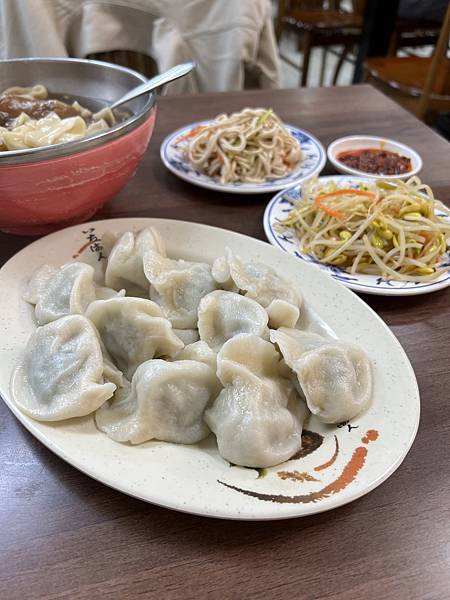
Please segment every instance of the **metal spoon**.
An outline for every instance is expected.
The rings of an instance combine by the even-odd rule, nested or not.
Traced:
[[[166,84],[182,77],[191,72],[197,65],[193,62],[186,63],[177,65],[163,73],[159,74],[128,92],[117,101],[110,105],[110,109],[114,109],[122,104],[127,102]]]

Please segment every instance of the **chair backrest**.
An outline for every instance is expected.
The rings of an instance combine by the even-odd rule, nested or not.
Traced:
[[[351,2],[352,6],[352,10],[355,15],[362,16],[364,15],[364,13],[366,5],[366,0],[352,0]]]
[[[322,11],[338,11],[341,7],[341,0],[278,0],[277,14],[275,21],[275,30],[277,41],[279,41],[283,31],[284,22],[284,18],[294,15],[295,17],[295,11],[301,10]],[[365,0],[354,0],[356,3],[361,2],[365,2]]]
[[[341,0],[285,0],[286,11],[298,9],[309,10],[339,10],[341,2]]]
[[[133,51],[121,50],[114,50],[114,51],[95,53],[87,55],[87,58],[108,62],[111,62],[137,71],[149,78],[157,74],[158,70],[157,63],[151,56]]]
[[[417,113],[418,118],[423,119],[429,109],[431,98],[438,77],[443,78],[440,82],[441,91],[443,92],[450,74],[449,63],[447,56],[447,52],[449,43],[450,25],[450,3],[449,3],[438,40],[433,53],[431,64],[422,94]]]

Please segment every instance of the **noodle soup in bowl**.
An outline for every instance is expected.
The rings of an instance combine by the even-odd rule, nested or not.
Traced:
[[[57,144],[23,149],[0,151],[0,229],[6,232],[23,235],[38,235],[89,219],[96,211],[119,192],[134,174],[150,140],[156,117],[155,95],[151,93],[129,102],[116,112],[117,121],[109,126],[94,130],[92,135]],[[107,63],[77,59],[18,59],[0,62],[1,91],[13,86],[30,87],[40,83],[48,88],[49,98],[69,103],[76,102],[94,114],[146,80],[144,76],[129,69]]]

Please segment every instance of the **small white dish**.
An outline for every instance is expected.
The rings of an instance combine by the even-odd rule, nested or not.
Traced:
[[[389,328],[361,299],[312,266],[280,251],[266,243],[243,235],[210,226],[167,219],[134,218],[90,222],[59,231],[30,244],[6,263],[0,272],[0,394],[15,416],[31,433],[54,453],[81,471],[111,487],[143,500],[173,509],[206,516],[230,519],[259,520],[291,518],[329,510],[357,499],[378,486],[398,468],[412,444],[417,431],[420,412],[419,393],[415,376],[406,354]],[[141,229],[147,226],[156,226],[165,239],[169,256],[212,262],[226,247],[249,260],[262,261],[298,284],[304,295],[305,304],[302,309],[302,326],[320,328],[328,324],[327,332],[359,345],[366,350],[373,367],[374,389],[372,405],[365,413],[347,423],[336,426],[323,425],[313,415],[305,425],[304,446],[300,457],[261,471],[233,466],[219,456],[214,436],[190,446],[153,441],[135,446],[115,442],[97,429],[92,416],[51,423],[35,421],[21,412],[11,398],[9,384],[12,371],[35,327],[33,308],[21,298],[27,282],[34,269],[44,263],[61,264],[76,259],[102,265],[102,236],[106,231],[121,232]]]
[[[422,168],[423,164],[421,157],[417,152],[408,146],[399,142],[392,140],[375,136],[369,136],[359,135],[357,136],[349,136],[340,138],[331,143],[328,147],[327,154],[329,160],[338,172],[345,174],[381,179],[407,179],[420,172]],[[373,148],[390,151],[410,159],[412,168],[409,172],[401,175],[378,175],[351,168],[338,160],[337,156],[342,152],[352,150],[359,150]]]
[[[180,178],[195,185],[212,190],[237,194],[257,194],[275,192],[305,180],[320,173],[326,162],[326,153],[322,144],[313,136],[309,133],[292,125],[284,124],[290,134],[300,142],[303,155],[301,162],[290,174],[282,178],[269,180],[259,183],[231,183],[223,184],[217,179],[204,174],[190,164],[183,152],[186,143],[178,141],[193,129],[212,122],[212,120],[189,124],[177,130],[165,138],[161,145],[160,152],[161,160],[168,169]]]
[[[301,200],[301,185],[296,185],[277,194],[269,203],[266,208],[263,219],[264,230],[267,238],[271,244],[300,259],[313,265],[347,287],[355,291],[375,295],[398,296],[416,295],[430,293],[450,286],[450,248],[448,250],[441,266],[447,266],[449,270],[434,281],[425,283],[402,281],[386,280],[379,276],[358,273],[352,274],[337,266],[329,265],[318,262],[310,255],[301,252],[298,241],[291,230],[287,228],[280,228],[280,221],[286,218],[293,205]],[[331,176],[323,176],[318,180],[325,182],[331,179],[337,182],[338,188],[351,187],[363,181],[369,181],[369,177]]]

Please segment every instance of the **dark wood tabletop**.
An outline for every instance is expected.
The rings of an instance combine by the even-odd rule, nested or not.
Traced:
[[[389,325],[409,355],[421,390],[422,414],[417,440],[401,466],[386,482],[361,499],[330,512],[292,520],[269,522],[222,521],[169,511],[123,495],[82,474],[51,453],[20,425],[4,404],[0,402],[0,596],[1,600],[49,598],[127,599],[146,598],[181,599],[302,598],[428,600],[450,598],[449,540],[450,536],[450,367],[450,288],[429,295],[404,298],[363,297]],[[248,106],[271,106],[286,121],[313,132],[325,145],[341,135],[362,133],[383,135],[412,145],[424,159],[423,178],[447,204],[450,198],[450,144],[370,86],[353,87],[262,91],[161,98],[155,131],[145,158],[131,183],[94,218],[134,216],[168,217],[216,225],[264,239],[262,217],[269,196],[235,196],[208,191],[187,184],[165,170],[159,158],[159,145],[167,133],[184,124]],[[0,264],[33,240],[0,234]]]

